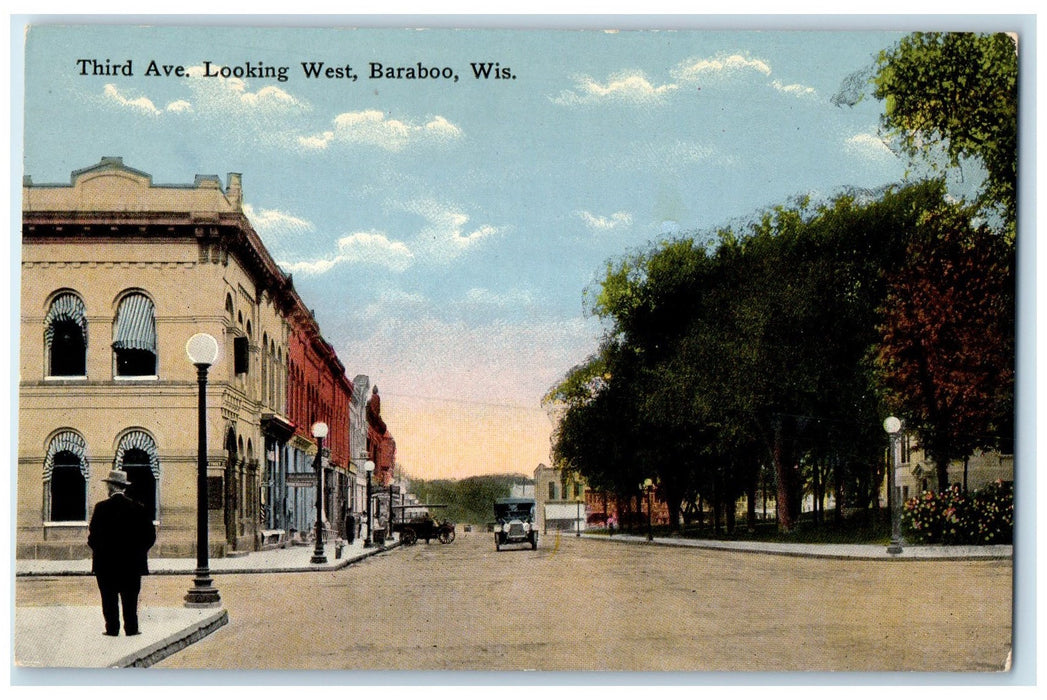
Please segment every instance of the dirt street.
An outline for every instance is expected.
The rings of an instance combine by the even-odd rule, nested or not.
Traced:
[[[1004,561],[958,562],[844,561],[618,544],[548,535],[537,552],[526,548],[496,552],[491,534],[460,532],[456,542],[396,549],[340,571],[325,573],[220,576],[216,578],[231,623],[159,664],[159,668],[228,669],[756,671],[1002,670],[1011,644],[1012,565]],[[92,578],[18,579],[16,604],[77,603],[97,599]],[[154,575],[143,582],[143,606],[178,606],[191,579]]]

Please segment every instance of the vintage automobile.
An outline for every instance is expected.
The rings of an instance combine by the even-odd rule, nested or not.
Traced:
[[[495,501],[494,510],[496,521],[494,528],[496,551],[500,551],[503,546],[511,544],[530,544],[532,550],[537,550],[539,537],[536,515],[536,503],[534,499],[520,498],[503,498]]]
[[[441,521],[433,518],[428,509],[447,507],[443,504],[414,504],[405,506],[396,506],[396,510],[400,510],[400,517],[398,521],[394,519],[393,526],[393,531],[400,534],[401,543],[406,546],[414,545],[419,539],[425,540],[427,544],[434,538],[444,545],[455,541],[455,523],[448,521]]]

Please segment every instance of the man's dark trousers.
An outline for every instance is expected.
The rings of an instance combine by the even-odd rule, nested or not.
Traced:
[[[118,636],[120,628],[120,609],[122,606],[125,634],[134,635],[139,633],[139,629],[137,609],[138,599],[141,587],[141,576],[132,574],[108,574],[95,576],[101,596],[103,617],[105,621],[105,634],[112,636]]]

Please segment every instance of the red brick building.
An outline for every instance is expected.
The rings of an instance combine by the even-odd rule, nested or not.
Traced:
[[[350,422],[350,406],[353,388],[342,364],[331,345],[322,337],[314,317],[295,294],[295,305],[289,312],[287,403],[288,416],[294,427],[289,446],[288,474],[298,475],[287,478],[287,527],[307,533],[316,523],[316,507],[315,478],[310,481],[306,475],[315,476],[316,439],[312,436],[312,426],[318,422],[327,423],[329,431],[324,441],[322,518],[326,529],[338,531],[343,518],[349,494],[352,469],[349,446]]]
[[[381,401],[377,386],[375,386],[367,405],[367,414],[368,427],[367,444],[368,458],[375,464],[374,479],[377,486],[387,486],[392,483],[396,459],[396,443],[381,415]]]

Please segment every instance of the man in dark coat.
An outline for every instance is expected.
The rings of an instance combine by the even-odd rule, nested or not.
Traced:
[[[348,544],[353,544],[356,536],[356,519],[354,515],[351,511],[348,511],[345,519],[345,533]]]
[[[120,627],[120,610],[122,606],[125,635],[139,635],[137,607],[142,575],[148,574],[147,555],[155,540],[156,534],[152,519],[144,507],[126,495],[125,491],[130,484],[125,471],[113,470],[104,481],[108,484],[109,497],[95,505],[89,527],[88,543],[93,553],[92,569],[101,595],[103,616],[105,621],[105,635],[118,636]]]

